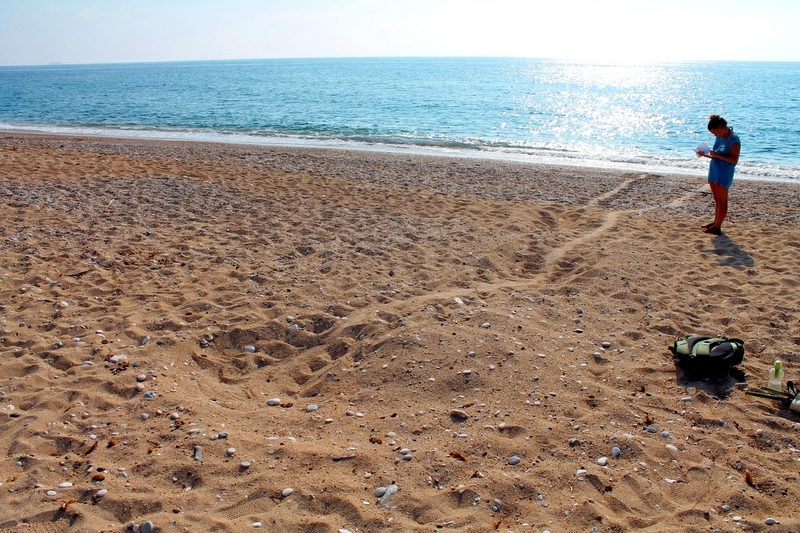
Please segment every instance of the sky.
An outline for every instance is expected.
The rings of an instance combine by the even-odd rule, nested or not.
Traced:
[[[711,2],[680,0],[219,0],[0,0],[0,66],[21,65],[232,59],[323,57],[428,56],[482,56],[548,58],[622,62],[705,60],[800,61],[800,0],[726,0]]]

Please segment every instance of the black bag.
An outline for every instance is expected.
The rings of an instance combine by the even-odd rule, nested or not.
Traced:
[[[669,350],[673,353],[674,364],[689,374],[700,375],[723,375],[728,373],[733,366],[742,363],[744,356],[744,341],[725,337],[695,336],[680,337]]]

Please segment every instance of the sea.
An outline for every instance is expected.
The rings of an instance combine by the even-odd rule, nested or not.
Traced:
[[[713,137],[706,129],[709,114],[721,114],[742,140],[737,177],[800,181],[800,62],[688,62],[633,64],[511,58],[317,58],[0,67],[0,130],[61,134],[184,140],[405,152],[621,169],[706,175],[709,160],[697,158],[693,150],[702,142],[713,144]]]

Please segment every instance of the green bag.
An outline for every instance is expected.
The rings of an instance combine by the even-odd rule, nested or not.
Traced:
[[[725,337],[713,337],[695,335],[680,337],[671,348],[675,365],[681,368],[686,372],[691,374],[714,375],[720,375],[727,374],[733,366],[742,363],[744,356],[744,341]]]

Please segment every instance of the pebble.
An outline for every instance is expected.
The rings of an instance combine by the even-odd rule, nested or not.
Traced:
[[[235,455],[236,449],[232,447],[226,450],[227,455],[230,456],[231,456]]]
[[[388,508],[389,500],[391,497],[399,491],[399,487],[393,483],[386,488],[385,492],[382,497],[380,502],[382,506]]]
[[[679,451],[677,447],[673,445],[669,444],[665,446],[667,449],[674,452],[678,452]]]
[[[284,498],[289,496],[293,493],[293,489],[291,488],[285,488],[282,492],[281,494]]]
[[[57,492],[52,490],[48,490],[50,491],[47,491],[46,495],[51,497],[55,497],[57,494]]]
[[[274,398],[267,400],[267,402],[266,402],[268,406],[276,406],[280,405],[281,401],[281,399],[279,398]]]
[[[687,396],[688,397],[685,397],[681,398],[681,401],[687,403],[692,401],[692,398]]]
[[[193,458],[196,462],[202,460],[202,447],[198,445],[194,447],[194,451]]]
[[[147,378],[146,374],[139,374],[136,379],[138,380],[136,381],[142,382],[146,380]]]
[[[469,418],[469,416],[465,411],[458,409],[452,409],[449,414],[450,414],[450,417],[458,419],[465,420]]]
[[[490,323],[488,322],[486,322],[480,325],[481,328],[488,329],[490,327]]]
[[[59,484],[57,488],[62,489],[69,488],[73,486],[74,485],[70,482],[64,482],[60,484]]]
[[[511,456],[508,460],[508,464],[512,466],[513,466],[517,465],[521,463],[521,459],[517,456]]]
[[[383,497],[386,492],[386,487],[377,487],[374,494],[376,498],[379,498]]]
[[[597,464],[601,466],[605,466],[608,462],[608,458],[604,456],[597,459]]]
[[[499,499],[495,499],[492,506],[492,511],[495,512],[499,512],[501,508],[502,505],[500,500]]]
[[[342,528],[341,527],[338,531],[338,533],[353,533],[350,530]]]
[[[145,387],[144,383],[140,382],[137,382],[135,385],[136,390],[140,392],[144,390],[145,388]]]
[[[107,489],[101,489],[95,494],[95,498],[99,499],[102,498],[107,495],[108,491]]]
[[[252,345],[246,345],[243,350],[249,353],[255,353],[256,351],[256,347]]]
[[[735,516],[731,519],[735,522],[739,522],[742,521],[742,517],[740,516]]]
[[[576,472],[576,477],[577,475],[580,480],[581,478],[581,477],[586,475],[589,472],[585,469],[578,469]]]
[[[457,298],[454,298],[453,302],[458,305],[463,305],[463,300],[459,299],[461,298],[455,297]]]
[[[721,507],[722,511],[726,512],[730,511],[731,508],[730,505],[729,505],[726,504]]]
[[[287,316],[286,318],[286,322],[289,323],[293,322],[295,319],[295,317],[291,316]]]
[[[613,447],[612,450],[612,455],[616,458],[618,458],[620,456],[621,452],[620,448],[618,447]]]
[[[252,464],[248,461],[245,461],[240,464],[240,467],[244,469],[248,469],[251,465]]]
[[[607,349],[611,347],[611,343],[607,341],[605,341],[601,343],[601,346],[605,349]]]
[[[661,437],[664,438],[670,438],[671,436],[671,435],[668,431],[664,430],[661,433]]]
[[[765,518],[764,524],[769,525],[769,526],[777,524],[777,520],[773,518],[767,518],[766,520]]]
[[[575,328],[574,331],[576,333],[584,333],[584,330],[579,328]]]
[[[260,528],[262,527],[262,523],[260,522],[254,522],[252,525],[253,528]]]
[[[647,432],[652,434],[657,433],[657,429],[651,426],[646,426],[645,429]]]
[[[153,391],[148,391],[144,393],[143,398],[146,399],[152,399],[156,397],[156,393]]]
[[[306,412],[311,412],[315,411],[319,409],[318,405],[314,404],[308,404],[306,408]]]
[[[149,419],[149,416],[151,416],[147,413],[142,413],[141,416],[141,418],[143,421]]]
[[[147,521],[141,525],[139,529],[139,533],[153,533],[154,529],[154,525],[151,521]]]
[[[764,430],[762,429],[757,429],[755,433],[756,436],[762,436],[764,434]]]

